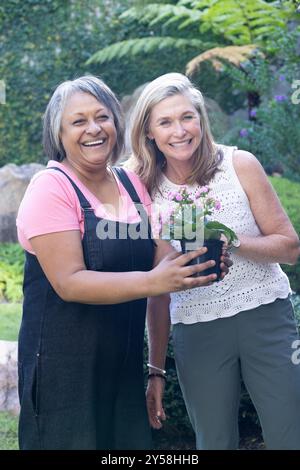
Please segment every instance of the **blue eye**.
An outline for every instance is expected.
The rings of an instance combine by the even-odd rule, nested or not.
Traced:
[[[82,119],[78,120],[77,120],[73,122],[73,125],[79,125],[83,123],[85,121]]]

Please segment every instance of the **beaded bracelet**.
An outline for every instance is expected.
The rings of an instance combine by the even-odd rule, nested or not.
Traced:
[[[165,380],[166,382],[166,378],[164,374],[158,373],[151,373],[149,374],[148,375],[148,379],[154,378],[155,377],[159,377]]]

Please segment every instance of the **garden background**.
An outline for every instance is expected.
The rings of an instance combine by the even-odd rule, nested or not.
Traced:
[[[101,76],[123,101],[124,106],[136,88],[162,74],[172,71],[187,73],[205,94],[214,136],[217,141],[249,150],[259,158],[296,229],[300,234],[300,59],[300,12],[299,1],[225,0],[173,0],[156,2],[127,0],[71,0],[7,0],[0,5],[0,167],[10,163],[19,165],[32,162],[45,163],[41,145],[41,119],[49,97],[59,82],[89,73]],[[16,341],[21,312],[23,255],[19,245],[1,243],[0,248],[0,340]],[[165,405],[169,419],[163,431],[156,432],[154,437],[157,448],[180,449],[193,447],[193,436],[182,400],[173,366],[171,343],[169,344],[168,377]],[[244,390],[240,410],[241,448],[262,448],[256,412]],[[16,417],[0,411],[0,449],[16,449]],[[289,277],[294,293],[293,299],[297,317],[300,324],[300,263],[295,266],[282,266]]]

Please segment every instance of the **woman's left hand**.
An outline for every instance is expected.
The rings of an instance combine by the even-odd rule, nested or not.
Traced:
[[[166,417],[162,402],[164,392],[165,382],[163,378],[157,377],[153,377],[148,380],[148,384],[146,392],[146,400],[148,415],[149,422],[151,427],[155,429],[161,429],[163,425],[162,422],[166,420]]]

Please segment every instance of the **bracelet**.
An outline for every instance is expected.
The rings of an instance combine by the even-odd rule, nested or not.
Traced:
[[[162,374],[164,375],[166,374],[166,370],[160,368],[149,363],[147,363],[147,367],[151,368],[152,369],[156,370]]]
[[[148,379],[154,378],[155,377],[159,377],[166,381],[166,378],[164,374],[158,373],[151,373],[148,375]]]

